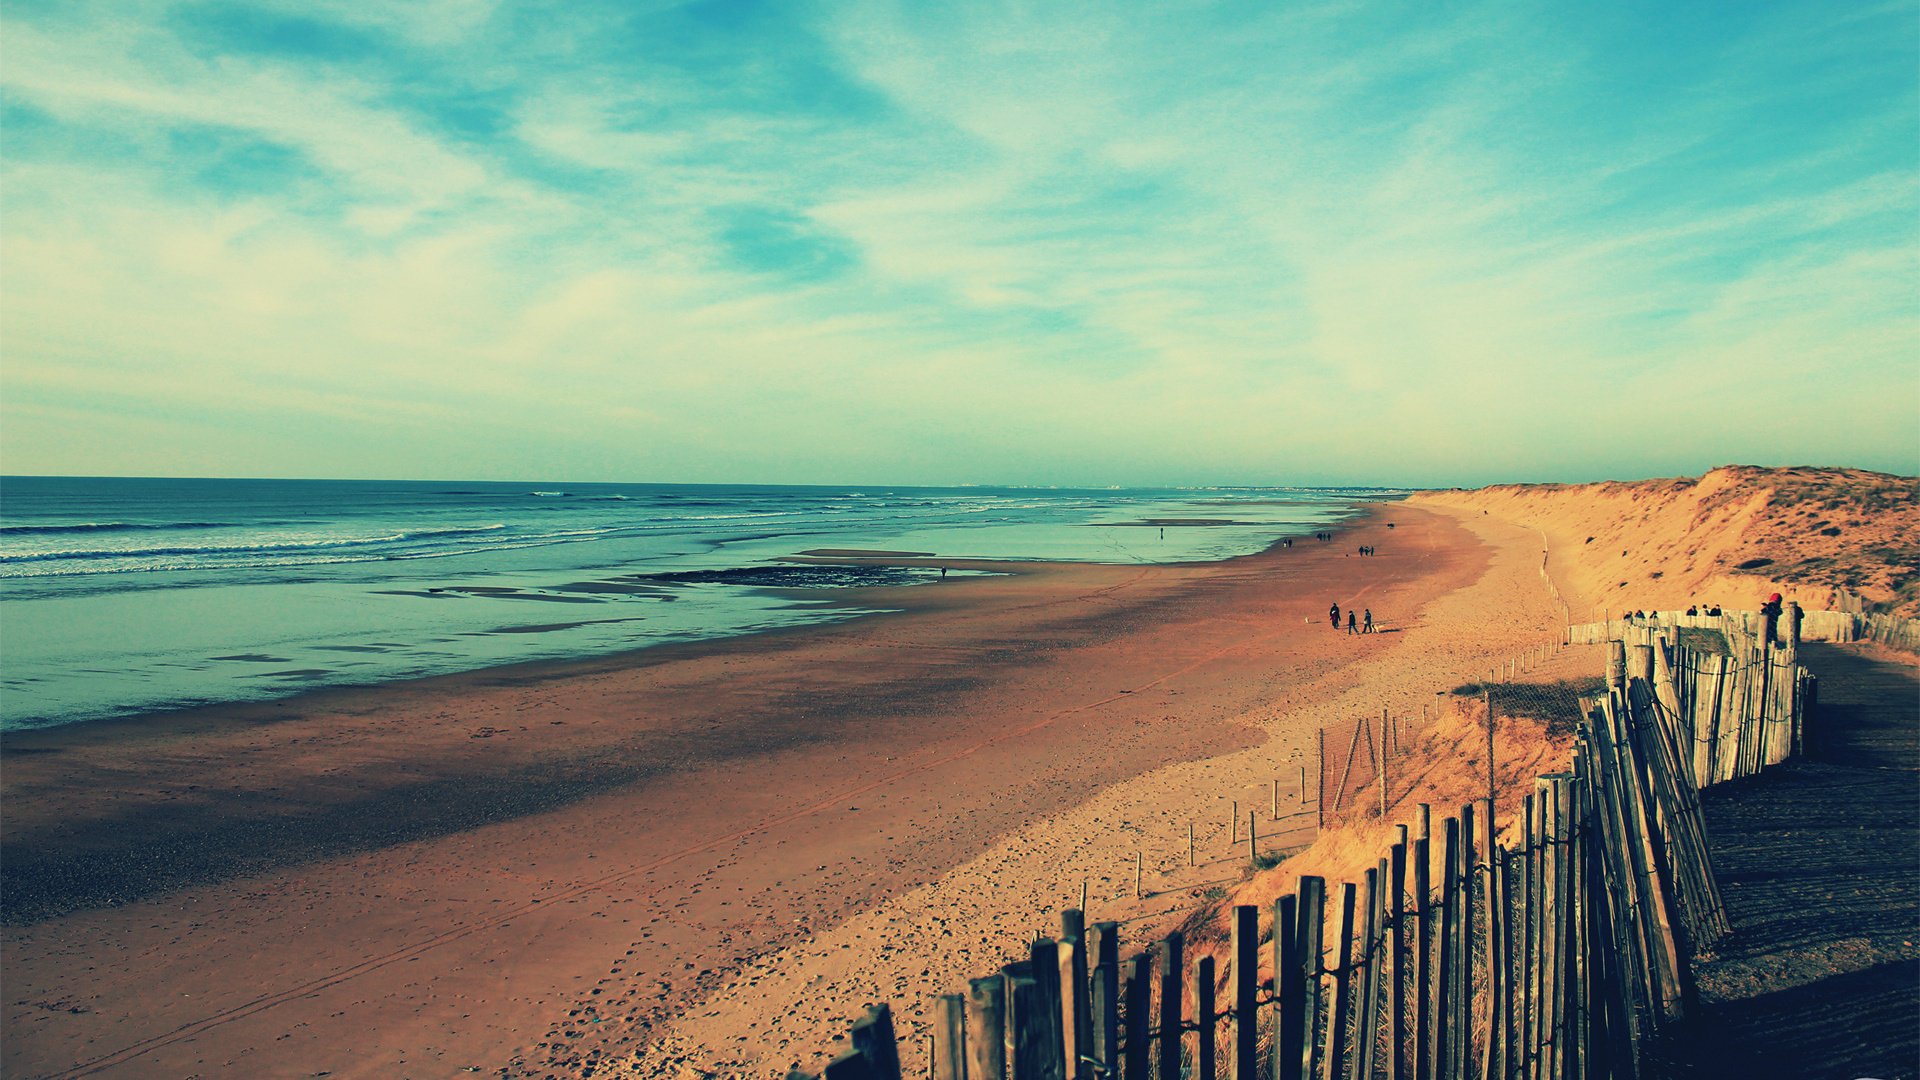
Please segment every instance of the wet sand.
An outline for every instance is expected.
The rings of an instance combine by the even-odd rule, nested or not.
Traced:
[[[1311,541],[1213,565],[1123,567],[941,563],[1012,572],[913,588],[837,594],[848,604],[904,609],[848,623],[558,665],[531,666],[6,737],[3,1068],[6,1075],[444,1076],[467,1070],[509,1075],[603,1075],[761,959],[805,943],[978,857],[999,839],[1155,769],[1257,746],[1271,735],[1246,717],[1400,643],[1392,633],[1361,639],[1327,631],[1327,602],[1370,604],[1387,631],[1402,629],[1425,603],[1475,582],[1487,565],[1488,547],[1448,516],[1391,505],[1328,545]],[[757,1028],[737,1033],[766,1066],[795,1036]],[[1357,544],[1377,544],[1381,557],[1348,556]]]

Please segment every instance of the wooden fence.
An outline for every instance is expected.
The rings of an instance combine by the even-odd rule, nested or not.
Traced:
[[[1567,626],[1567,644],[1597,644],[1615,640],[1644,640],[1647,634],[1678,628],[1695,628],[1755,635],[1764,627],[1759,613],[1750,611],[1727,611],[1718,616],[1688,615],[1683,612],[1652,612],[1639,619],[1623,618]],[[1800,612],[1799,640],[1845,643],[1871,641],[1912,652],[1920,652],[1920,619],[1891,615],[1844,611],[1806,610]],[[1789,604],[1776,631],[1777,644],[1785,644],[1796,607]]]
[[[1488,800],[1468,804],[1436,824],[1425,804],[1360,883],[1329,884],[1309,875],[1268,910],[1235,907],[1225,972],[1206,956],[1189,966],[1178,933],[1124,959],[1117,923],[1086,925],[1077,909],[1063,913],[1060,937],[1036,941],[1025,958],[936,1001],[927,1075],[937,1080],[1253,1080],[1604,1080],[1648,1075],[1661,1037],[1696,1009],[1689,959],[1730,930],[1708,855],[1697,790],[1707,783],[1759,769],[1791,752],[1810,693],[1804,670],[1789,666],[1777,693],[1768,688],[1772,663],[1731,676],[1669,632],[1641,645],[1615,644],[1606,692],[1580,701],[1585,714],[1566,770],[1539,777],[1503,830]],[[826,1067],[824,1078],[901,1078],[890,1015],[883,1004],[853,1027],[848,1049]],[[1775,652],[1737,634],[1731,645]]]

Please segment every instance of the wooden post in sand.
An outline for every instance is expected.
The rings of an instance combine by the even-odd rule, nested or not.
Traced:
[[[1162,943],[1162,957],[1159,1030],[1160,1042],[1158,1058],[1161,1078],[1177,1078],[1180,1073],[1182,1010],[1184,995],[1184,939],[1180,931],[1169,933]]]
[[[1317,829],[1324,831],[1325,825],[1325,793],[1324,788],[1325,766],[1325,731],[1322,727],[1318,732],[1318,770],[1316,774],[1316,795]]]
[[[1150,957],[1144,952],[1130,959],[1127,968],[1124,1053],[1122,1080],[1148,1080],[1150,1011]]]
[[[1196,866],[1195,847],[1195,830],[1193,821],[1189,821],[1187,832],[1187,844],[1188,864],[1190,868]]]
[[[1216,1080],[1216,1065],[1217,1043],[1213,1036],[1217,1027],[1215,961],[1212,956],[1203,956],[1196,963],[1196,1024],[1198,1036],[1195,1057],[1195,1080]]]
[[[1271,784],[1270,807],[1270,820],[1278,820],[1278,798],[1279,780],[1277,777],[1272,779]]]
[[[1257,996],[1259,978],[1258,961],[1258,908],[1248,905],[1234,907],[1231,929],[1231,959],[1233,1032],[1231,1066],[1232,1080],[1257,1080],[1258,1007]],[[1292,929],[1276,926],[1274,933],[1276,938]],[[1282,976],[1276,971],[1276,994]],[[1202,1043],[1208,1042],[1208,1032],[1202,1032]]]
[[[1305,979],[1302,972],[1299,945],[1300,923],[1297,912],[1297,896],[1289,894],[1278,897],[1273,908],[1272,947],[1276,1017],[1273,1027],[1271,1080],[1301,1080],[1304,1053],[1303,1034]],[[1303,879],[1301,891],[1306,891]]]
[[[1434,979],[1432,960],[1433,935],[1430,881],[1431,856],[1430,837],[1430,805],[1422,803],[1418,806],[1417,830],[1412,849],[1412,893],[1414,924],[1413,955],[1413,1014],[1412,1037],[1414,1042],[1413,1075],[1417,1080],[1432,1080],[1431,1032],[1434,1020],[1430,992]]]
[[[1041,937],[1030,948],[1031,973],[1036,985],[1035,1017],[1033,1023],[1040,1042],[1038,1057],[1040,1075],[1048,1080],[1061,1080],[1060,1066],[1063,1060],[1065,1012],[1061,1005],[1060,950],[1057,941]]]
[[[1143,881],[1143,852],[1136,850],[1136,866],[1135,883],[1137,900],[1144,898]]]
[[[1049,1044],[1048,1006],[1032,960],[1023,960],[1004,966],[1006,1023],[1005,1040],[1005,1057],[1008,1080],[1046,1077]]]
[[[1349,1044],[1348,1019],[1352,998],[1353,936],[1356,901],[1355,885],[1349,881],[1341,885],[1337,938],[1333,944],[1336,957],[1332,978],[1332,995],[1327,1020],[1326,1076],[1337,1079],[1347,1075],[1346,1058]]]
[[[1495,717],[1491,697],[1491,689],[1485,692],[1485,700],[1487,711],[1487,774],[1489,813],[1491,814],[1497,799],[1495,759]]]
[[[1408,1080],[1413,1059],[1406,1053],[1408,945],[1406,918],[1409,911],[1407,895],[1407,838],[1405,826],[1401,826],[1399,840],[1390,848],[1388,885],[1390,914],[1387,925],[1390,932],[1389,950],[1391,976],[1389,982],[1389,1023],[1392,1036],[1388,1041],[1387,1080]],[[1487,1080],[1502,1080],[1498,1076]]]
[[[932,1027],[929,1074],[933,1080],[966,1080],[965,1035],[966,1008],[964,995],[950,994],[936,998],[934,1020]]]
[[[968,1077],[1001,1077],[1005,1075],[1005,1011],[1004,979],[998,975],[970,980],[965,1003],[965,1027],[964,1044]]]
[[[1249,811],[1249,828],[1247,840],[1248,857],[1250,865],[1257,865],[1256,816],[1255,812]]]
[[[1379,804],[1380,816],[1383,820],[1387,815],[1389,804],[1389,732],[1390,722],[1388,709],[1383,708],[1382,715],[1379,762]]]
[[[1091,1054],[1106,1071],[1101,1075],[1112,1077],[1117,1070],[1120,1033],[1120,969],[1118,958],[1118,923],[1101,921],[1090,928],[1088,943],[1089,962],[1092,966],[1089,1017],[1092,1023]]]
[[[1238,843],[1237,821],[1238,817],[1238,803],[1235,799],[1231,804],[1229,824],[1230,825],[1229,850]]]

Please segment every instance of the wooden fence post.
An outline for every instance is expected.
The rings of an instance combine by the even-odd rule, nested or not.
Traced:
[[[1195,980],[1196,1006],[1195,1011],[1197,1035],[1194,1059],[1196,1080],[1216,1080],[1217,1024],[1215,959],[1211,956],[1202,956],[1196,963]]]
[[[1058,1027],[1061,1045],[1062,1076],[1067,1080],[1076,1080],[1081,1071],[1081,1060],[1088,1050],[1083,1033],[1085,1029],[1087,1001],[1083,944],[1078,937],[1064,937],[1057,942]]]
[[[1406,868],[1407,844],[1403,825],[1400,840],[1391,847],[1389,856],[1390,900],[1392,907],[1388,924],[1391,936],[1390,1025],[1392,1037],[1389,1041],[1388,1080],[1407,1080],[1412,1063],[1407,1047],[1408,1034],[1406,1001],[1408,948],[1407,933],[1408,902]]]
[[[1234,908],[1231,932],[1231,974],[1233,989],[1233,1033],[1231,1074],[1232,1080],[1256,1080],[1258,1032],[1257,994],[1259,978],[1258,957],[1258,909],[1250,905],[1239,905]],[[1274,935],[1276,939],[1284,932],[1276,920]],[[1276,990],[1279,984],[1280,969],[1276,966]]]
[[[1303,1080],[1302,1067],[1304,1055],[1305,976],[1300,959],[1300,925],[1298,898],[1292,894],[1275,899],[1272,940],[1274,964],[1275,1030],[1270,1073],[1272,1080]],[[1304,895],[1306,882],[1303,878],[1300,891]]]
[[[1126,1001],[1122,1080],[1149,1080],[1150,976],[1150,958],[1143,952],[1129,960],[1125,993]]]
[[[1118,957],[1117,922],[1097,922],[1090,930],[1089,961],[1092,965],[1090,1016],[1092,1023],[1091,1049],[1104,1078],[1117,1075],[1119,1069],[1120,1023],[1120,971]]]
[[[1183,1000],[1184,996],[1183,937],[1177,930],[1165,938],[1162,944],[1159,1031],[1160,1042],[1158,1059],[1161,1077],[1178,1077],[1181,1056]]]
[[[967,1063],[967,1080],[1002,1080],[1006,1074],[1005,1057],[1005,1001],[1004,978],[995,976],[970,980],[965,1005],[966,1011],[964,1044]]]
[[[1373,1074],[1382,972],[1386,951],[1379,939],[1386,888],[1386,861],[1381,859],[1377,866],[1366,871],[1362,893],[1364,913],[1360,943],[1359,962],[1364,970],[1356,1013],[1356,1056],[1355,1077],[1370,1080]]]
[[[866,1015],[852,1026],[849,1036],[852,1050],[867,1061],[869,1075],[879,1080],[901,1080],[898,1052],[889,1005],[882,1003],[868,1009]]]
[[[1388,709],[1382,708],[1379,761],[1379,814],[1383,820],[1387,817],[1389,806],[1389,732],[1390,722]]]
[[[965,1054],[965,1024],[966,1020],[965,997],[959,994],[949,994],[935,998],[930,1074],[933,1080],[967,1080],[967,1064]]]
[[[1005,983],[1005,1058],[1007,1080],[1054,1080],[1048,1069],[1049,1027],[1039,981],[1035,977],[1034,962],[1027,960],[1007,964],[1001,972]]]
[[[1062,968],[1063,992],[1063,1009],[1070,1010],[1072,1019],[1063,1029],[1072,1032],[1072,1049],[1066,1060],[1067,1075],[1071,1080],[1087,1073],[1085,1061],[1093,1052],[1095,1018],[1092,1009],[1091,981],[1093,961],[1089,949],[1090,943],[1082,910],[1070,909],[1062,914],[1064,963]]]
[[[1432,1027],[1434,1019],[1431,993],[1435,979],[1432,964],[1432,942],[1433,934],[1430,873],[1431,859],[1430,839],[1427,833],[1427,805],[1421,804],[1421,832],[1413,842],[1413,895],[1415,926],[1413,995],[1414,999],[1414,1075],[1417,1080],[1433,1080]]]
[[[1333,991],[1327,1026],[1324,1079],[1341,1080],[1346,1075],[1345,1060],[1348,1048],[1347,1024],[1351,995],[1352,939],[1355,908],[1355,885],[1342,882],[1337,938],[1335,944],[1336,962],[1332,972]]]
[[[1454,873],[1456,883],[1454,890],[1458,910],[1455,920],[1456,941],[1453,948],[1455,972],[1453,997],[1454,1003],[1452,1075],[1465,1080],[1471,1057],[1471,1039],[1474,985],[1472,978],[1473,959],[1472,938],[1474,924],[1475,842],[1475,806],[1471,802],[1462,806],[1460,813],[1458,864]]]
[[[1032,974],[1036,987],[1036,1001],[1041,1014],[1037,1019],[1041,1041],[1041,1074],[1051,1080],[1065,1075],[1062,992],[1060,954],[1058,943],[1051,939],[1035,940],[1030,951]]]
[[[1487,853],[1487,872],[1485,890],[1485,940],[1487,975],[1486,983],[1489,1023],[1481,1061],[1481,1074],[1488,1080],[1497,1080],[1505,1074],[1503,1044],[1506,1019],[1505,977],[1502,948],[1507,910],[1503,889],[1503,854],[1498,846],[1496,806],[1490,797],[1485,810],[1485,849]]]
[[[1440,914],[1436,968],[1431,1009],[1434,1034],[1431,1060],[1438,1076],[1454,1077],[1451,1069],[1454,1033],[1454,967],[1457,962],[1455,945],[1456,927],[1460,914],[1455,888],[1455,873],[1458,861],[1459,821],[1449,816],[1443,823],[1443,845]]]
[[[1303,1015],[1305,1035],[1303,1047],[1302,1074],[1307,1077],[1317,1077],[1321,1060],[1321,1042],[1318,1036],[1324,991],[1322,978],[1325,895],[1325,880],[1316,876],[1304,876],[1300,879],[1299,940],[1298,957],[1301,973],[1304,977]]]

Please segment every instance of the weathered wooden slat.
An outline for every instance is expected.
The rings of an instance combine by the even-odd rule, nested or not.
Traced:
[[[1006,964],[1002,970],[1005,1006],[1004,1058],[1008,1080],[1037,1080],[1044,1074],[1046,1025],[1044,1010],[1031,959]]]
[[[1127,965],[1125,993],[1126,1008],[1123,1020],[1125,1027],[1124,1043],[1122,1047],[1122,1080],[1149,1080],[1149,1034],[1151,1019],[1151,959],[1144,953],[1130,959]]]
[[[1233,1028],[1231,1080],[1257,1080],[1257,1073],[1259,960],[1258,908],[1249,904],[1234,907],[1230,941],[1232,954],[1230,975],[1233,987],[1232,1018]],[[1277,922],[1273,931],[1276,939],[1285,932]],[[1276,977],[1280,970],[1276,965]]]
[[[1216,1080],[1217,1021],[1216,1004],[1216,975],[1214,957],[1202,956],[1195,965],[1195,1004],[1196,1038],[1193,1075],[1197,1080]]]
[[[1475,844],[1477,834],[1475,804],[1470,802],[1461,807],[1459,819],[1459,848],[1455,892],[1459,909],[1455,922],[1454,1032],[1451,1067],[1453,1076],[1465,1080],[1472,1059],[1471,1046],[1475,984],[1472,977],[1475,953],[1472,946],[1473,933],[1476,922],[1474,895],[1477,878]]]
[[[1297,896],[1284,894],[1275,901],[1272,939],[1275,980],[1276,1011],[1274,1049],[1271,1060],[1271,1080],[1302,1080],[1305,1055],[1305,1010],[1306,976],[1301,959],[1299,904]],[[1304,877],[1300,886],[1301,895],[1306,891]]]
[[[1434,986],[1432,992],[1433,1042],[1432,1059],[1435,1075],[1445,1080],[1452,1080],[1456,1076],[1451,1067],[1456,1032],[1454,1025],[1456,942],[1457,935],[1455,923],[1461,917],[1456,893],[1459,840],[1459,820],[1449,817],[1443,822],[1443,842],[1441,866],[1439,931],[1437,937]]]
[[[1684,1013],[1682,986],[1685,977],[1680,968],[1685,959],[1680,955],[1673,927],[1670,886],[1654,853],[1653,827],[1647,798],[1617,704],[1609,702],[1607,715],[1623,792],[1630,848],[1641,889],[1641,909],[1647,917],[1657,997],[1658,1021],[1663,1024],[1679,1019]]]
[[[1299,887],[1299,963],[1305,977],[1303,981],[1304,1057],[1302,1064],[1304,1076],[1318,1076],[1323,1044],[1319,1034],[1325,983],[1320,974],[1324,955],[1323,942],[1325,911],[1325,881],[1318,876],[1302,876]]]
[[[967,1063],[965,1053],[965,1033],[966,1011],[964,994],[948,994],[935,998],[929,1074],[933,1080],[967,1080]]]
[[[1408,920],[1409,902],[1407,894],[1405,830],[1403,826],[1401,841],[1389,848],[1389,888],[1391,909],[1389,920],[1391,977],[1390,982],[1389,1052],[1387,1058],[1388,1080],[1406,1080],[1412,1067],[1412,1058],[1408,1051],[1409,1030],[1407,1025],[1408,937]]]
[[[1413,842],[1413,907],[1415,923],[1413,999],[1414,1015],[1413,1037],[1414,1049],[1414,1076],[1419,1080],[1430,1080],[1433,1076],[1433,1059],[1432,1054],[1434,1013],[1433,1006],[1434,974],[1432,969],[1433,927],[1430,876],[1431,855],[1429,838],[1422,834]]]
[[[965,1046],[967,1065],[967,1080],[1002,1080],[1005,1075],[1005,985],[1002,976],[970,979],[966,1002],[966,1019]]]
[[[1568,899],[1566,844],[1568,804],[1566,778],[1557,774],[1546,778],[1547,831],[1548,853],[1544,909],[1548,917],[1548,933],[1544,939],[1544,993],[1542,1005],[1546,1043],[1546,1074],[1555,1078],[1564,1076],[1565,1025],[1561,1007],[1564,999],[1563,979],[1565,972],[1564,956],[1569,912]]]
[[[1062,1075],[1069,1080],[1076,1080],[1082,1069],[1081,1060],[1087,1049],[1085,1036],[1087,1001],[1084,954],[1081,940],[1076,936],[1062,938],[1056,943],[1059,1014],[1058,1026],[1061,1035]]]
[[[1118,924],[1105,920],[1096,924],[1089,930],[1089,959],[1092,964],[1091,983],[1092,1056],[1099,1065],[1096,1074],[1105,1077],[1117,1074],[1119,1068],[1120,1024],[1120,970],[1118,958]]]
[[[1351,999],[1354,918],[1355,914],[1355,886],[1350,882],[1341,884],[1337,934],[1334,944],[1336,960],[1331,975],[1332,993],[1327,1022],[1327,1047],[1324,1058],[1323,1080],[1344,1080],[1348,1073],[1347,1060],[1349,1047],[1348,1024]]]
[[[1489,799],[1485,805],[1483,826],[1485,835],[1482,845],[1487,854],[1484,907],[1486,983],[1485,991],[1488,1003],[1488,1028],[1481,1055],[1480,1074],[1487,1079],[1502,1076],[1505,1057],[1501,1045],[1504,1038],[1506,1015],[1505,980],[1501,948],[1506,909],[1502,885],[1502,855],[1498,847],[1494,799]]]
[[[1161,1077],[1178,1077],[1180,1072],[1184,994],[1184,941],[1179,931],[1168,935],[1161,944],[1161,977],[1159,1011],[1159,1048],[1158,1059]]]
[[[1063,999],[1063,1008],[1072,1010],[1073,1053],[1068,1057],[1068,1077],[1077,1077],[1086,1071],[1086,1058],[1092,1053],[1094,1021],[1090,980],[1094,958],[1090,951],[1083,910],[1068,909],[1062,913],[1062,940],[1073,942],[1069,968],[1063,968]]]
[[[1355,1077],[1359,1080],[1371,1080],[1374,1070],[1375,1050],[1379,1032],[1379,1004],[1386,950],[1381,939],[1386,876],[1385,861],[1381,860],[1377,866],[1366,871],[1361,898],[1364,911],[1358,958],[1361,969],[1356,1014]]]
[[[1035,941],[1030,949],[1031,973],[1036,985],[1036,996],[1040,1013],[1036,1020],[1040,1030],[1043,1075],[1050,1079],[1065,1076],[1062,1024],[1063,1014],[1059,948],[1055,940],[1043,938]]]

